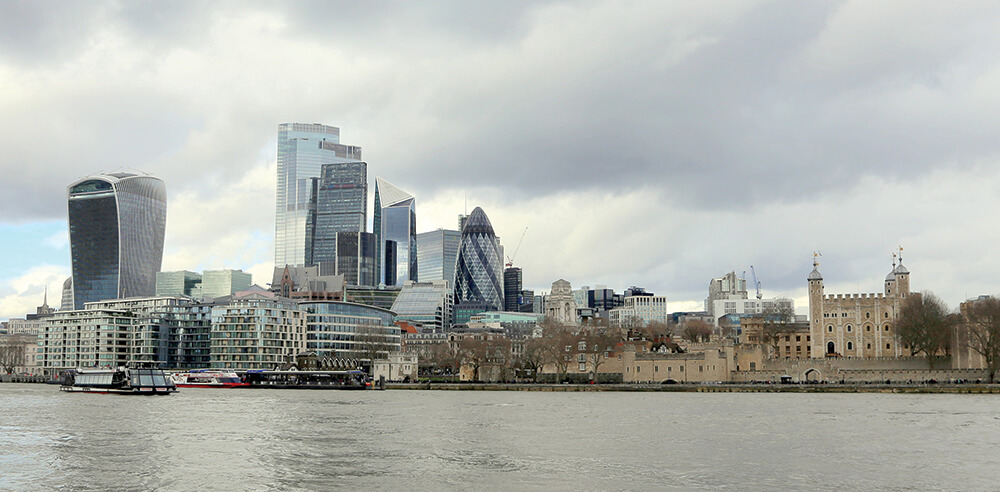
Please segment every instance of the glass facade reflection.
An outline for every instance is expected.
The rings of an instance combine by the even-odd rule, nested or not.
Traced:
[[[278,126],[275,241],[275,266],[290,265],[302,266],[306,264],[306,252],[310,244],[307,240],[307,226],[310,200],[314,199],[312,180],[321,176],[321,165],[331,163],[356,162],[361,161],[361,147],[340,144],[340,128],[319,124],[285,123]]]
[[[431,282],[437,280],[446,280],[452,286],[455,278],[455,268],[459,248],[461,241],[461,231],[439,229],[438,230],[417,234],[416,239],[420,282]]]
[[[454,293],[457,313],[459,303],[483,303],[491,308],[487,310],[499,311],[503,310],[504,304],[503,279],[503,267],[495,234],[489,219],[481,208],[477,207],[468,217],[462,232],[462,239],[457,261]]]
[[[381,271],[385,272],[381,280],[386,286],[397,286],[411,280],[416,281],[418,277],[418,264],[416,234],[415,201],[414,197],[378,176],[375,184],[376,206],[380,208],[377,217],[379,236],[380,241],[396,241],[395,272],[387,272],[387,265],[382,265]]]
[[[87,177],[68,186],[68,211],[72,268],[74,309],[82,309],[87,302],[130,297],[155,295],[156,273],[161,269],[166,213],[166,193],[163,181],[153,176],[128,173],[111,173]]]
[[[400,329],[393,324],[394,316],[391,311],[377,307],[347,302],[324,301],[300,303],[300,308],[306,311],[307,322],[306,331],[306,349],[312,351],[323,357],[333,357],[367,359],[373,355],[380,359],[387,359],[390,352],[399,352],[401,338]]]
[[[367,195],[367,164],[363,162],[330,163],[322,166],[321,176],[314,184],[315,197],[309,205],[310,212],[307,222],[307,239],[310,244],[307,249],[305,262],[308,267],[323,262],[334,262],[337,258],[337,233],[358,233],[363,231],[366,225]],[[357,252],[356,245],[351,251]]]

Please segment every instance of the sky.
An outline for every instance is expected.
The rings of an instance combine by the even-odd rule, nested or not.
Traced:
[[[994,2],[590,1],[571,2],[469,2],[460,0],[417,2],[108,2],[0,1],[0,149],[4,191],[0,198],[0,320],[35,311],[47,287],[50,305],[57,305],[62,282],[70,274],[65,186],[87,174],[136,169],[164,178],[169,193],[163,270],[241,268],[262,285],[270,280],[273,252],[277,124],[285,122],[323,123],[341,128],[341,142],[362,147],[371,182],[378,175],[417,197],[417,232],[456,227],[457,215],[481,206],[524,276],[525,287],[545,291],[560,277],[577,287],[605,285],[620,292],[633,284],[667,297],[671,311],[701,309],[711,278],[755,269],[765,297],[792,297],[800,313],[806,311],[806,279],[817,251],[828,293],[878,292],[900,245],[914,290],[935,292],[952,307],[969,297],[1000,292],[1000,232],[990,220],[1000,201],[1000,6]]]

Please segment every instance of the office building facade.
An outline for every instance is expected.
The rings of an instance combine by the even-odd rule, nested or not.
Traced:
[[[313,181],[312,191],[313,197],[308,207],[306,234],[307,248],[305,262],[306,266],[327,262],[337,261],[337,233],[359,233],[365,230],[367,219],[367,164],[363,162],[325,163],[321,168],[321,177]]]
[[[419,269],[419,282],[432,282],[438,280],[445,280],[452,286],[455,278],[455,269],[459,247],[461,243],[461,231],[439,229],[435,231],[421,233],[416,235],[417,254]]]
[[[522,289],[522,270],[518,267],[509,267],[504,269],[503,281],[504,291],[504,311],[511,312],[516,312],[520,311],[519,306],[520,293]]]
[[[320,178],[322,165],[332,163],[361,162],[361,147],[340,144],[340,128],[319,124],[285,123],[278,126],[275,237],[275,265],[280,267],[285,265],[302,266],[306,264],[307,238],[307,225],[310,201],[314,201],[315,178]]]
[[[380,246],[386,241],[396,241],[395,272],[387,272],[388,266],[383,264],[379,271],[384,272],[381,280],[387,286],[398,286],[407,281],[416,281],[418,277],[418,264],[416,230],[415,197],[380,177],[376,177],[375,190],[375,215],[373,219],[373,227],[379,236]]]
[[[160,269],[162,260],[166,213],[166,194],[164,182],[155,176],[121,172],[88,176],[68,186],[68,216],[72,265],[73,303],[75,309],[82,309],[87,302],[138,296],[150,296],[155,294],[156,274]]]

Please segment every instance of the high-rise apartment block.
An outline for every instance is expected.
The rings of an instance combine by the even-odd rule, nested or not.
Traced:
[[[307,233],[307,223],[310,212],[310,202],[316,203],[314,191],[318,184],[314,178],[320,178],[322,164],[354,162],[361,162],[361,147],[340,144],[340,130],[335,127],[319,124],[285,123],[278,126],[275,244],[275,266],[306,265]]]
[[[68,217],[72,266],[73,305],[75,309],[82,309],[87,302],[141,296],[152,296],[155,292],[156,274],[161,268],[166,216],[166,193],[163,181],[150,175],[120,172],[87,176],[68,186]]]
[[[445,280],[453,287],[458,252],[461,241],[461,231],[439,229],[438,230],[417,234],[416,239],[420,282],[432,282],[438,280]]]

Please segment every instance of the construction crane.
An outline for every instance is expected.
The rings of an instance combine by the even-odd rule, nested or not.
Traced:
[[[762,299],[761,287],[761,283],[757,278],[753,265],[750,266],[753,278],[753,282],[756,289],[756,297],[758,300]]]
[[[526,226],[512,255],[507,256],[508,262],[506,263],[506,267],[512,267],[514,259],[516,256],[525,235],[528,227]]]

